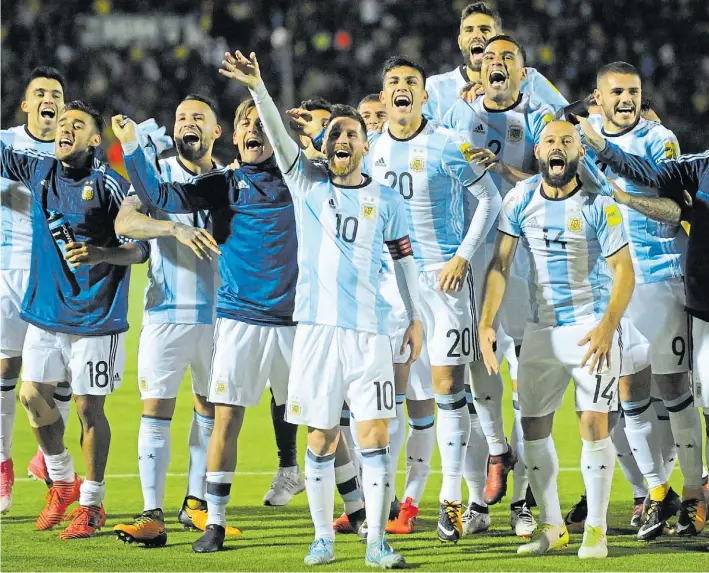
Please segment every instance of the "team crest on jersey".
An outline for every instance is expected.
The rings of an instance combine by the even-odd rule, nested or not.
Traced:
[[[226,392],[226,384],[222,382],[218,382],[216,386],[216,393],[219,394],[225,394]]]
[[[549,114],[545,114],[542,119],[543,124],[545,125],[551,122],[554,118],[554,114],[552,113],[547,113]]]
[[[568,219],[567,226],[568,230],[575,233],[578,233],[582,231],[582,221],[580,217],[573,217]]]
[[[470,162],[474,153],[473,149],[470,143],[466,142],[459,146],[460,151],[463,155],[465,160],[468,162]]]
[[[412,171],[419,172],[423,171],[424,167],[424,161],[423,157],[415,157],[411,159],[410,163],[410,167]]]
[[[289,413],[293,415],[294,416],[298,416],[302,415],[302,409],[300,405],[297,401],[291,401],[289,404]]]
[[[89,183],[88,183],[83,187],[82,192],[82,200],[84,200],[88,201],[93,199],[94,195],[94,191],[93,186]]]
[[[676,159],[679,154],[679,150],[677,144],[673,142],[668,141],[664,143],[665,155],[665,159]]]
[[[375,219],[376,215],[376,208],[373,197],[364,197],[363,202],[361,209],[361,214],[363,218],[371,221]]]
[[[521,125],[517,124],[512,124],[508,126],[507,136],[507,140],[511,143],[516,143],[522,140],[523,136],[523,129]]]
[[[616,226],[622,222],[622,218],[619,210],[617,205],[613,204],[606,207],[604,209],[608,225],[612,227],[612,226]]]
[[[139,383],[140,389],[144,391],[148,389],[148,384],[146,379],[144,378],[140,378]]]

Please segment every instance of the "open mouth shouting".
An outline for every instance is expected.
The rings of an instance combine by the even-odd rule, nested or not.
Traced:
[[[244,142],[244,146],[246,150],[256,153],[260,153],[263,149],[263,141],[259,137],[255,136],[248,136]]]
[[[471,44],[469,49],[470,55],[472,60],[476,60],[481,58],[483,54],[485,46],[485,42],[482,40],[474,40]]]
[[[39,112],[40,117],[44,119],[51,120],[55,118],[57,113],[56,108],[52,105],[41,106]]]
[[[567,162],[565,156],[562,152],[558,151],[552,151],[548,157],[548,165],[549,173],[553,176],[562,176],[565,172]]]
[[[488,79],[490,86],[499,88],[503,88],[506,84],[508,77],[506,70],[499,68],[492,70],[489,74]]]
[[[394,95],[393,100],[394,107],[401,112],[406,112],[410,111],[413,103],[412,97],[408,94],[403,93],[399,93]]]
[[[197,130],[191,129],[187,129],[183,131],[182,136],[183,143],[188,146],[199,146],[201,138],[200,134]]]
[[[63,135],[59,140],[59,148],[63,151],[67,151],[71,150],[74,144],[74,139],[68,135]]]

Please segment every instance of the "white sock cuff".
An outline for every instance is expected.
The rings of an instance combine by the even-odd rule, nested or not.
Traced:
[[[216,471],[218,472],[206,472],[206,482],[225,484],[231,484],[233,481],[236,472]]]
[[[582,439],[582,447],[583,451],[591,452],[594,451],[599,451],[603,450],[608,447],[612,447],[612,441],[609,435],[608,437],[599,440],[589,441]]]

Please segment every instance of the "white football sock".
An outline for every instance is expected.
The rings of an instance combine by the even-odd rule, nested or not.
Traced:
[[[351,514],[361,509],[364,505],[357,472],[351,460],[341,466],[335,466],[335,480],[336,486],[344,503],[344,509],[346,514]]]
[[[306,490],[311,516],[315,530],[315,539],[322,538],[334,540],[333,520],[335,489],[335,453],[318,457],[308,446],[306,451],[305,462],[305,480]]]
[[[462,503],[462,479],[464,458],[470,433],[470,419],[465,394],[462,390],[455,394],[449,395],[435,394],[435,400],[438,407],[437,438],[441,458],[442,478],[442,484],[439,496],[439,502],[444,504],[444,501]]]
[[[633,452],[638,467],[646,479],[648,488],[652,489],[666,483],[667,479],[664,469],[661,449],[652,443],[652,436],[656,435],[657,419],[655,412],[650,406],[650,397],[637,401],[622,401],[626,427],[625,431],[628,442]]]
[[[395,471],[398,466],[399,457],[405,441],[407,432],[407,427],[404,403],[405,399],[405,394],[396,394],[396,417],[390,420],[389,425],[390,447],[390,455]]]
[[[621,417],[615,428],[611,431],[610,436],[616,451],[616,455],[621,469],[632,488],[634,498],[646,497],[648,493],[648,489],[645,483],[644,477],[637,464],[634,457],[625,432],[625,418]]]
[[[62,453],[55,455],[47,455],[45,452],[45,460],[49,477],[54,482],[58,481],[69,482],[74,482],[75,472],[72,455],[65,449]]]
[[[72,390],[69,382],[61,382],[56,386],[53,397],[64,423],[65,429],[67,426],[71,407],[72,397]]]
[[[488,455],[487,442],[481,428],[479,417],[474,411],[474,404],[468,403],[471,429],[465,454],[464,469],[464,476],[468,490],[468,505],[475,504],[480,507],[486,507],[484,500],[484,490],[487,474],[487,463]]]
[[[499,374],[488,374],[484,362],[480,360],[470,364],[470,370],[471,386],[475,408],[480,420],[482,428],[487,440],[490,455],[500,455],[507,452],[508,446],[504,431],[502,411],[503,382]]]
[[[367,502],[365,506],[368,530],[367,537],[368,543],[380,540],[384,533],[394,493],[394,474],[392,470],[392,460],[387,447],[383,448],[372,448],[362,449],[362,485]]]
[[[521,423],[521,414],[518,402],[518,393],[513,391],[513,401],[514,423],[511,435],[511,446],[515,453],[518,457],[518,461],[515,465],[513,471],[513,490],[511,500],[512,504],[526,499],[526,495],[529,481],[525,464],[525,457],[523,429]]]
[[[204,498],[207,502],[208,514],[207,525],[213,524],[225,527],[227,523],[226,514],[226,508],[230,498],[230,492],[234,477],[235,472],[217,471],[215,472],[206,472],[206,492]]]
[[[684,478],[684,487],[690,489],[700,489],[702,485],[702,432],[700,415],[698,409],[694,406],[692,393],[688,389],[684,394],[671,401],[665,400],[664,404],[669,413],[671,427],[677,449],[677,455]]]
[[[188,478],[188,482],[187,495],[199,499],[204,500],[205,496],[207,465],[207,452],[209,441],[213,432],[214,422],[214,418],[204,416],[193,410],[193,415],[188,438],[189,451]]]
[[[585,486],[588,510],[586,524],[595,527],[600,527],[605,534],[607,527],[607,513],[615,464],[614,448],[611,439],[608,437],[601,440],[591,441],[582,440],[581,469]]]
[[[98,507],[101,506],[105,496],[106,487],[105,482],[97,482],[88,480],[84,480],[80,487],[80,494],[79,505],[84,506],[94,506]]]
[[[138,449],[139,471],[144,502],[144,511],[155,509],[163,509],[164,495],[166,483],[166,478],[171,455],[170,419],[164,419],[143,415],[140,422],[138,438]]]
[[[669,480],[674,469],[675,464],[677,460],[677,451],[670,421],[669,414],[662,400],[656,400],[652,402],[658,419],[657,430],[658,436],[653,438],[660,443],[663,458],[665,473]]]
[[[525,448],[528,470],[529,481],[540,512],[540,523],[549,524],[560,528],[564,523],[561,511],[557,485],[559,469],[559,463],[553,440],[550,436],[544,439],[529,441],[525,439]]]
[[[12,438],[14,423],[16,412],[16,387],[18,380],[17,378],[7,379],[0,379],[0,461],[4,461],[11,458]]]
[[[426,417],[409,419],[410,430],[406,446],[407,472],[406,483],[403,499],[411,498],[414,506],[419,507],[431,469],[430,465],[433,454],[436,439],[434,425],[434,414]]]

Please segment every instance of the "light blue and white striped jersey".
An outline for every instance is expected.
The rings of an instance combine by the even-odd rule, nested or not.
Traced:
[[[515,237],[520,237],[532,254],[532,270],[529,279],[533,318],[532,322],[549,326],[557,326],[598,321],[603,315],[609,302],[613,279],[606,259],[627,245],[621,213],[616,203],[609,197],[587,192],[580,186],[571,194],[562,199],[550,199],[544,193],[540,174],[518,183],[507,195],[500,215],[499,231]]]
[[[216,257],[212,260],[198,258],[188,246],[182,244],[173,237],[162,237],[150,240],[150,254],[148,274],[148,285],[145,292],[143,324],[210,324],[214,321],[216,292],[219,285],[218,263]],[[149,209],[151,218],[173,221],[187,225],[206,229],[211,232],[211,217],[208,211],[185,214],[169,214],[159,210]],[[170,157],[159,161],[161,179],[168,183],[185,183],[196,175],[181,164],[178,157]]]
[[[637,282],[641,284],[663,281],[683,277],[684,255],[687,242],[686,235],[680,226],[655,221],[624,205],[618,205],[622,213]],[[603,137],[619,146],[622,150],[657,163],[667,159],[674,159],[680,155],[678,142],[674,134],[661,124],[641,118],[633,129],[617,134],[608,134],[603,131],[603,120],[601,115],[595,114],[588,117],[593,126]],[[601,163],[601,168],[609,179],[613,180],[620,188],[630,194],[651,197],[658,197],[662,191],[644,186],[618,175]]]
[[[0,183],[1,200],[0,221],[2,239],[0,245],[0,270],[29,270],[30,266],[32,241],[32,226],[31,217],[33,196],[26,186],[21,183],[2,177]],[[43,141],[37,139],[28,132],[27,125],[23,125],[0,131],[0,139],[5,145],[10,146],[16,151],[33,150],[41,154],[54,155],[55,140]]]
[[[296,162],[283,176],[294,201],[298,240],[298,259],[299,271],[296,290],[294,320],[300,323],[335,326],[358,331],[388,335],[383,308],[377,304],[379,285],[378,273],[382,265],[383,246],[386,241],[395,241],[408,235],[405,206],[398,190],[375,183],[367,174],[359,187],[342,187],[330,182],[326,165],[308,160],[300,151]]]
[[[468,82],[465,66],[461,65],[453,70],[427,78],[425,86],[428,94],[428,98],[423,107],[423,115],[440,123],[445,115],[453,106],[458,98],[460,91]],[[547,104],[557,107],[568,106],[568,102],[546,77],[534,68],[526,67],[527,76],[521,83],[521,92],[528,94],[536,105]]]
[[[392,188],[404,199],[409,231],[414,257],[420,271],[438,270],[453,257],[461,244],[467,228],[464,219],[464,196],[471,193],[465,188],[473,186],[486,173],[483,169],[473,166],[466,157],[470,153],[471,145],[464,137],[452,130],[443,128],[434,122],[424,120],[418,132],[406,140],[397,140],[390,133],[386,124],[383,133],[369,133],[370,150],[365,158],[366,166],[364,170],[377,182]]]

